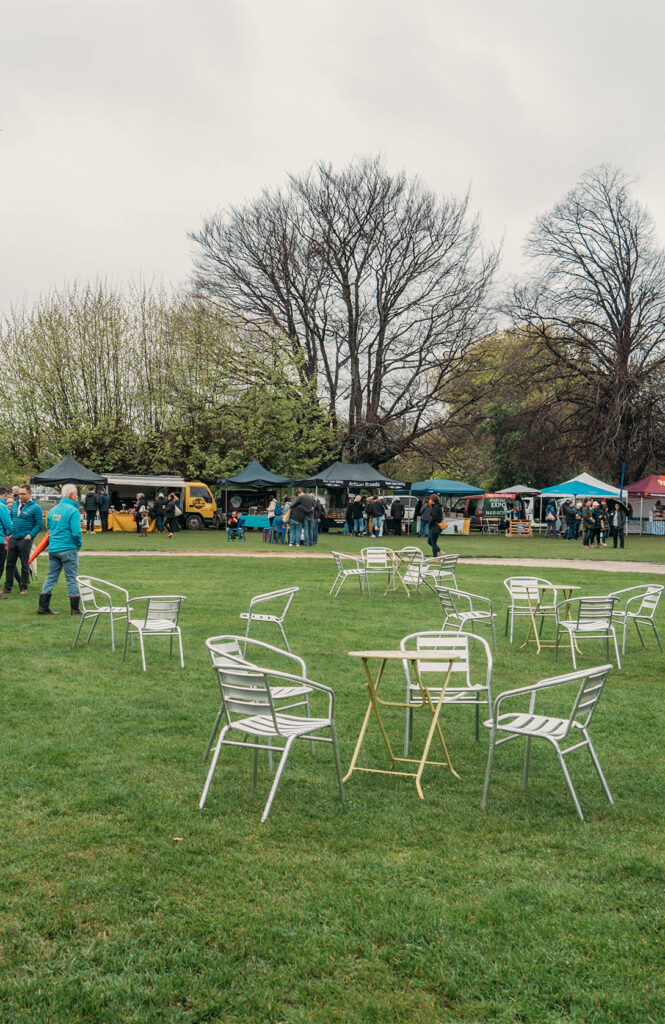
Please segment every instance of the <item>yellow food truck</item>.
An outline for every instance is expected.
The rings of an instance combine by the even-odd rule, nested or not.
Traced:
[[[207,526],[221,528],[222,518],[215,499],[209,487],[201,481],[185,481],[182,477],[166,475],[129,475],[111,474],[107,476],[111,506],[117,513],[128,512],[133,508],[138,493],[142,493],[149,503],[161,492],[165,497],[171,492],[176,492],[182,512],[181,523],[186,529],[193,530],[202,529]]]

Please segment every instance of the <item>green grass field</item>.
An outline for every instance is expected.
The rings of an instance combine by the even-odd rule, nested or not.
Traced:
[[[168,660],[167,643],[154,641],[144,675],[136,647],[124,663],[101,625],[90,644],[71,649],[76,619],[36,617],[37,588],[0,604],[5,639],[2,777],[3,791],[0,1021],[15,1024],[228,1022],[461,1024],[660,1023],[665,1019],[663,800],[663,658],[650,636],[645,652],[631,635],[623,671],[611,675],[594,723],[593,738],[617,806],[609,806],[583,753],[570,767],[588,821],[579,823],[552,751],[534,745],[530,789],[521,792],[522,750],[515,744],[498,750],[488,812],[480,808],[487,752],[486,730],[475,743],[471,709],[446,709],[443,727],[460,782],[435,767],[425,771],[423,803],[409,780],[356,774],[346,786],[346,803],[339,803],[329,748],[295,747],[266,825],[259,822],[269,786],[267,763],[260,769],[258,791],[251,791],[251,758],[235,750],[222,757],[203,813],[197,807],[206,772],[201,756],[220,701],[203,639],[212,634],[237,631],[250,595],[282,586],[300,586],[286,625],[292,648],[306,659],[310,676],[333,687],[343,766],[348,766],[366,705],[360,663],[346,656],[353,648],[394,646],[407,632],[441,626],[440,609],[434,595],[362,598],[349,582],[336,601],[326,596],[333,577],[332,560],[272,558],[255,534],[246,545],[266,558],[84,558],[81,570],[126,585],[133,594],[176,592],[188,596],[182,613],[186,669]],[[569,669],[570,658],[508,645],[500,629],[494,693]],[[224,533],[141,539],[128,535],[84,540],[85,550],[225,550]],[[581,545],[471,537],[454,546],[464,554],[529,554],[578,555]],[[493,598],[502,628],[505,604],[502,566],[465,565],[458,570],[459,585]],[[603,593],[651,578],[553,568],[542,575],[582,585],[582,593]],[[663,561],[658,538],[629,538],[625,557]],[[361,541],[324,537],[319,550],[361,547]],[[382,765],[381,740],[372,732],[367,756]],[[606,660],[597,644],[580,659],[586,666]],[[54,593],[53,608],[66,611],[64,580]],[[391,677],[398,700],[404,691],[396,669]],[[260,638],[277,640],[269,626]]]

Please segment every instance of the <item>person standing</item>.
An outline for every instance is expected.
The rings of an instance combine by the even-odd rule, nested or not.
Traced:
[[[164,494],[159,492],[155,500],[153,506],[153,510],[157,533],[165,532],[164,520],[165,516],[165,508],[166,504]]]
[[[272,529],[273,528],[274,518],[276,514],[277,505],[277,501],[275,496],[271,496],[271,498],[267,508],[267,514],[269,521],[269,528]]]
[[[143,493],[138,493],[136,497],[136,502],[134,508],[134,517],[136,525],[136,532],[140,534],[141,532],[141,522],[143,515],[147,510],[146,502]]]
[[[362,496],[358,493],[352,502],[350,511],[352,526],[352,533],[357,536],[360,536],[363,530],[364,521]]]
[[[27,483],[19,487],[18,500],[13,503],[11,515],[12,525],[7,548],[6,576],[3,594],[11,594],[14,574],[18,558],[21,562],[21,573],[20,594],[27,594],[29,579],[29,558],[33,540],[43,526],[43,513],[37,502],[32,499],[31,488]]]
[[[553,500],[550,500],[546,508],[545,518],[546,520],[546,532],[545,536],[547,537],[551,535],[556,537],[557,535],[556,525],[557,519],[557,514],[556,507]]]
[[[7,553],[5,545],[6,540],[11,533],[12,525],[11,517],[7,505],[7,491],[4,487],[0,489],[0,579],[3,573]],[[6,600],[7,596],[0,593],[0,599]]]
[[[39,597],[38,614],[45,615],[59,614],[50,609],[51,594],[62,572],[64,570],[70,602],[70,615],[80,615],[80,594],[77,581],[78,569],[78,553],[82,543],[82,537],[77,488],[75,484],[65,484],[61,491],[61,501],[49,511],[47,518],[47,527],[49,531],[49,570]]]
[[[375,491],[373,499],[370,503],[368,509],[369,515],[371,519],[372,533],[374,537],[382,537],[385,520],[385,506]]]
[[[439,496],[435,494],[431,496],[429,503],[430,507],[430,529],[428,537],[428,542],[432,549],[433,557],[437,557],[441,553],[437,543],[440,535],[446,524],[443,519],[443,511]]]
[[[94,533],[94,527],[96,515],[98,508],[98,497],[95,489],[93,489],[87,493],[84,500],[84,509],[86,513],[86,533]]]
[[[581,518],[583,534],[583,547],[591,547],[594,529],[594,518],[591,506],[591,499],[587,499],[582,508]]]
[[[304,534],[304,546],[312,546],[314,515],[314,500],[312,496],[298,490],[290,508],[289,546],[299,545],[301,528]]]
[[[420,513],[420,522],[419,535],[427,537],[428,536],[431,523],[431,502],[428,500],[423,503]]]
[[[393,523],[394,532],[396,536],[401,536],[402,532],[402,523],[404,519],[405,512],[405,508],[404,504],[398,496],[393,501],[391,506],[390,513]]]
[[[420,522],[421,512],[423,505],[423,500],[419,497],[416,504],[414,511],[414,520],[416,532],[417,535],[421,535],[420,530]]]
[[[170,492],[168,496],[165,508],[165,521],[169,539],[173,537],[173,533],[178,531],[177,516],[176,518],[177,499],[174,492]]]
[[[108,532],[108,518],[110,507],[110,498],[108,493],[104,487],[101,487],[98,498],[98,505],[100,517],[102,533]]]
[[[623,505],[617,502],[612,513],[612,528],[613,548],[616,549],[618,540],[620,543],[620,548],[624,550],[624,543],[625,529],[627,518],[626,511]]]

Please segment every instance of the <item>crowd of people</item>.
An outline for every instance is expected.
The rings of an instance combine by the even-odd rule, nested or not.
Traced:
[[[545,510],[546,535],[570,541],[577,540],[581,533],[583,548],[607,547],[608,536],[613,540],[613,548],[624,548],[626,524],[629,512],[623,503],[612,498],[596,500],[591,497],[574,502],[565,500],[558,511],[554,501],[550,501]]]
[[[405,505],[399,495],[390,501],[381,498],[376,491],[373,496],[364,498],[360,495],[350,495],[347,507],[345,532],[353,535],[381,537],[391,529],[396,536],[401,536],[406,512]],[[419,500],[414,511],[420,536],[426,536],[436,558],[441,553],[437,541],[445,525],[440,497],[434,494],[427,498]]]

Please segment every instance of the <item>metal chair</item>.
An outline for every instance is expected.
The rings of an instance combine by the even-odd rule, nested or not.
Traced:
[[[603,596],[584,596],[560,602],[556,607],[557,629],[555,647],[555,660],[558,659],[559,642],[562,635],[567,634],[569,638],[573,664],[576,669],[576,647],[578,639],[604,639],[606,644],[606,654],[609,658],[609,641],[611,637],[614,644],[618,668],[622,669],[616,634],[612,621],[615,598]]]
[[[240,614],[240,618],[247,621],[246,637],[249,637],[252,622],[270,622],[276,624],[280,630],[285,644],[286,650],[290,652],[290,647],[283,627],[283,623],[295,594],[299,591],[299,587],[292,587],[257,595],[251,599],[248,611]],[[257,612],[256,609],[266,604],[272,604],[277,606],[272,613],[266,612]]]
[[[337,575],[329,592],[330,596],[337,597],[347,579],[354,578],[358,580],[361,594],[364,594],[366,578],[366,573],[364,564],[361,559],[355,557],[344,553],[333,551],[332,554],[337,570]]]
[[[476,708],[475,740],[479,740],[480,706],[486,704],[489,714],[492,705],[491,692],[491,681],[493,662],[491,650],[485,639],[472,633],[444,633],[440,631],[423,631],[410,634],[400,641],[400,650],[441,650],[442,662],[428,661],[419,662],[418,667],[424,687],[428,690],[434,703],[438,699],[442,686],[430,685],[429,675],[446,676],[450,665],[443,655],[455,655],[456,660],[452,663],[451,676],[442,704],[470,704]],[[411,679],[409,662],[405,661],[404,666],[406,681],[406,702],[413,706],[406,709],[404,754],[408,757],[413,721],[413,709],[422,703],[421,691],[416,680]]]
[[[523,790],[527,789],[531,740],[540,738],[550,742],[555,750],[579,818],[583,821],[584,817],[564,759],[569,754],[578,749],[587,748],[610,805],[614,802],[591,741],[588,730],[608,674],[613,666],[607,664],[561,676],[544,679],[533,685],[504,692],[495,700],[492,717],[484,724],[490,731],[490,745],[482,805],[485,810],[487,806],[495,749],[499,745],[519,737],[525,737],[527,742],[523,776]],[[563,717],[536,714],[536,699],[539,693],[579,682],[571,711]],[[530,695],[528,711],[500,712],[505,700]],[[573,741],[570,745],[562,746],[569,740]]]
[[[449,625],[456,626],[458,633],[468,628],[473,632],[475,625],[482,626],[489,626],[491,630],[494,651],[497,651],[495,625],[496,618],[491,600],[482,596],[445,587],[436,586],[435,590],[444,612],[444,619],[441,630],[451,629]]]
[[[432,577],[436,577],[436,585],[443,586],[448,586],[452,583],[453,589],[458,589],[456,577],[456,570],[459,554],[446,554],[433,558],[425,560],[428,567],[428,574]]]
[[[333,749],[340,799],[344,800],[342,773],[334,721],[334,695],[332,689],[297,675],[246,665],[217,667],[222,700],[222,710],[225,721],[218,738],[199,804],[200,809],[204,806],[221,751],[225,745],[253,750],[253,790],[257,781],[258,753],[267,751],[280,754],[279,763],[261,819],[263,823],[267,818],[293,743],[298,739],[330,743]],[[327,697],[327,713],[315,718],[309,714],[284,714],[275,706],[274,687],[288,683],[304,686]],[[238,735],[239,739],[228,739],[229,734]],[[328,730],[329,736],[319,735]]]
[[[361,556],[364,566],[367,591],[371,596],[370,577],[383,574],[388,576],[388,582],[385,593],[396,588],[397,559],[392,549],[380,546],[361,548]]]
[[[510,643],[513,643],[515,619],[524,618],[531,622],[540,617],[539,636],[542,632],[542,628],[545,618],[556,618],[556,601],[557,593],[554,587],[550,592],[541,588],[553,586],[547,580],[533,576],[527,577],[511,577],[504,580],[504,584],[510,596],[510,604],[506,612],[505,634],[507,635],[510,621]],[[552,595],[544,598],[543,594]]]
[[[116,622],[127,620],[128,614],[129,596],[128,591],[121,587],[104,580],[89,576],[81,575],[76,577],[79,588],[81,614],[75,638],[72,647],[76,646],[84,624],[88,620],[92,619],[92,625],[86,642],[89,643],[100,617],[107,617],[110,624],[111,644],[112,650],[115,651],[115,641],[114,626]]]
[[[655,615],[665,587],[662,585],[651,584],[631,587],[611,593],[610,596],[623,606],[613,608],[612,619],[623,624],[623,629],[621,653],[625,655],[627,627],[630,622],[634,623],[643,648],[645,645],[640,626],[648,626],[653,629],[660,651],[663,652],[663,646],[655,624]]]
[[[185,597],[174,595],[156,595],[131,598],[129,602],[127,624],[123,652],[123,662],[126,657],[128,637],[133,640],[134,635],[138,636],[141,651],[143,670],[146,671],[144,639],[148,637],[168,637],[170,641],[170,660],[173,654],[173,640],[177,635],[180,655],[180,664],[184,669],[184,661],[181,632],[178,622],[180,607]],[[140,617],[134,617],[134,607],[145,602],[145,613]]]
[[[236,635],[221,635],[206,639],[206,644],[211,656],[213,669],[240,664],[253,665],[258,660],[275,659],[278,663],[287,662],[287,668],[292,668],[300,677],[306,677],[307,673],[305,661],[296,655],[258,640]],[[279,702],[279,710],[283,711],[293,707],[305,706],[309,710],[308,696],[312,689],[306,684],[287,686],[277,686],[272,688],[273,701]],[[217,734],[225,710],[222,701],[202,759],[206,760]]]

